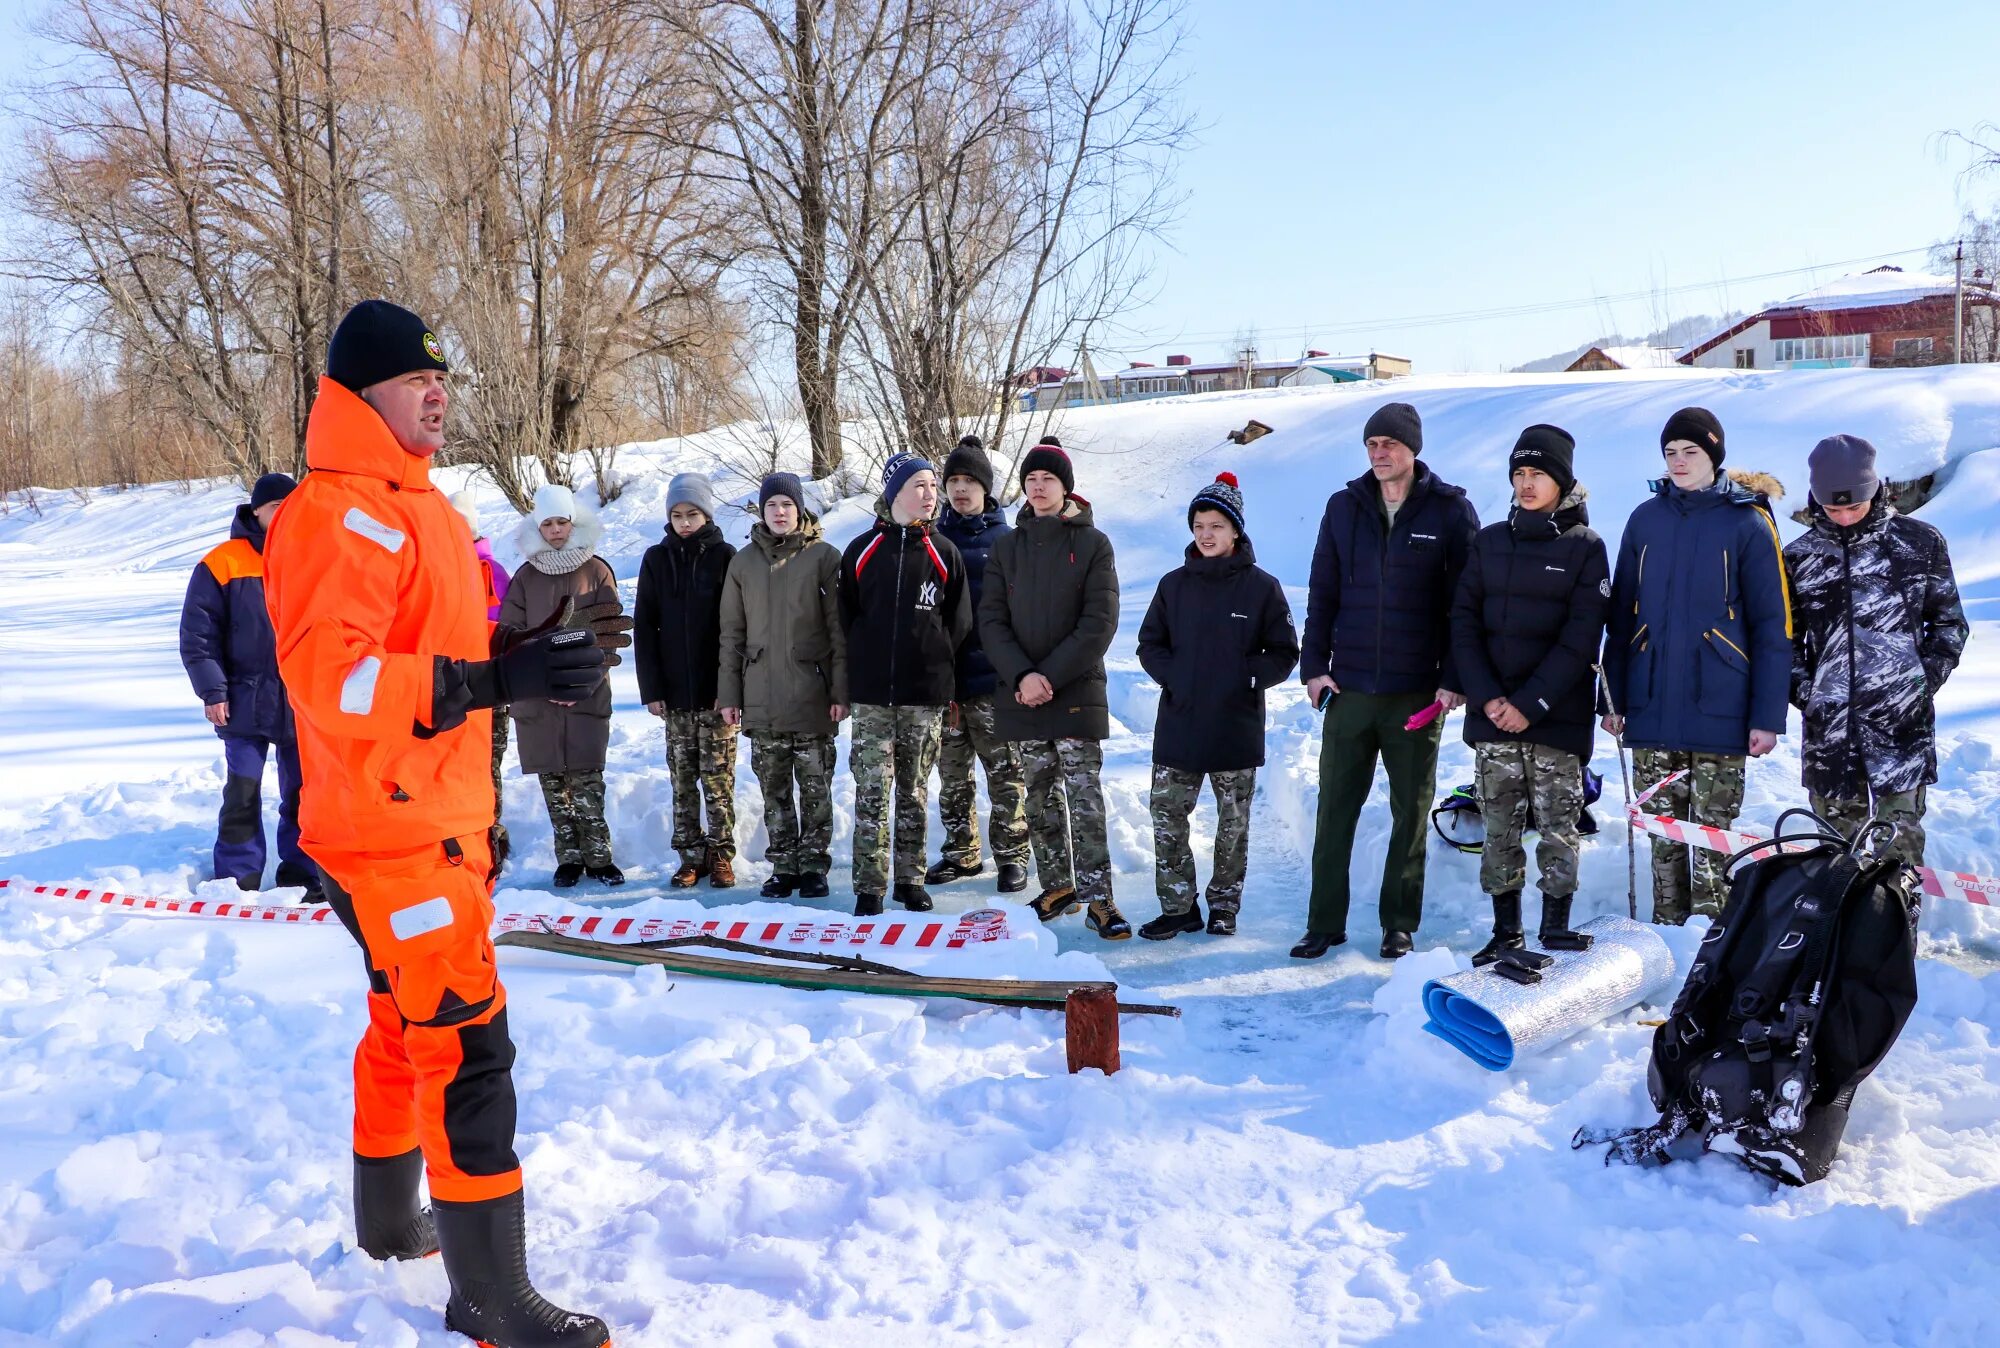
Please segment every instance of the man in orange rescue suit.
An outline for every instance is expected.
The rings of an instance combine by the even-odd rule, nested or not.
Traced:
[[[533,698],[579,701],[603,678],[603,658],[588,627],[517,632],[489,623],[468,526],[430,479],[430,456],[442,445],[448,369],[438,340],[414,313],[371,299],[350,310],[336,330],[306,436],[310,474],[291,497],[267,547],[266,583],[281,672],[295,708],[302,756],[302,844],[323,871],[328,898],[363,950],[369,978],[369,1023],[355,1056],[355,1204],[359,1246],[374,1258],[412,1259],[440,1251],[450,1285],[446,1325],[492,1348],[600,1348],[610,1340],[603,1321],[557,1308],[535,1293],[526,1272],[511,1038],[490,935],[491,707]],[[419,1181],[427,1173],[432,1209],[422,1208]]]

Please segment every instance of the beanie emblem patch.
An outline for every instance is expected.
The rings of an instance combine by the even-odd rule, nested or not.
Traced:
[[[443,362],[444,358],[441,344],[436,336],[430,331],[426,331],[422,338],[422,344],[425,351],[433,360]]]

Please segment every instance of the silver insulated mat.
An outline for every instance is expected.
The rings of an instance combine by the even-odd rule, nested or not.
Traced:
[[[1549,953],[1555,962],[1541,971],[1540,984],[1518,984],[1485,967],[1429,981],[1421,993],[1428,1019],[1424,1028],[1492,1071],[1506,1070],[1519,1056],[1536,1054],[1663,992],[1674,984],[1678,972],[1669,947],[1648,925],[1605,914],[1576,929],[1594,938],[1590,951]]]

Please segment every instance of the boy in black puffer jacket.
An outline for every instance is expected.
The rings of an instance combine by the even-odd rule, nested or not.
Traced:
[[[1592,669],[1605,625],[1610,593],[1608,557],[1601,538],[1588,527],[1584,488],[1573,477],[1574,439],[1558,427],[1538,424],[1523,430],[1509,458],[1515,501],[1506,521],[1483,528],[1475,539],[1453,603],[1450,628],[1455,664],[1467,698],[1464,739],[1475,748],[1477,786],[1485,834],[1481,863],[1481,888],[1493,899],[1493,938],[1474,957],[1474,964],[1492,963],[1504,949],[1523,947],[1522,892],[1527,878],[1523,834],[1532,805],[1543,903],[1539,933],[1544,944],[1574,944],[1568,918],[1577,884],[1583,765],[1593,746],[1595,685]]]
[[[1159,941],[1203,928],[1188,823],[1205,776],[1215,797],[1217,820],[1214,865],[1208,890],[1210,935],[1234,935],[1246,872],[1249,816],[1256,775],[1265,758],[1265,690],[1288,679],[1298,659],[1299,643],[1280,582],[1255,565],[1255,552],[1243,528],[1243,499],[1234,475],[1225,472],[1196,495],[1187,511],[1193,537],[1183,566],[1162,578],[1137,637],[1140,664],[1163,691],[1154,731],[1151,803],[1160,916],[1140,927],[1141,936]]]
[[[673,796],[673,843],[682,863],[670,882],[673,888],[692,888],[705,874],[715,889],[734,886],[736,731],[724,723],[718,705],[721,591],[735,550],[714,521],[713,486],[703,473],[681,473],[670,479],[667,497],[669,524],[666,538],[645,552],[637,585],[634,640],[640,695],[649,712],[664,719]],[[703,796],[706,800],[707,826],[703,827]]]
[[[955,700],[946,717],[938,758],[940,816],[945,836],[940,860],[925,874],[927,883],[940,884],[975,875],[982,870],[977,813],[975,762],[984,768],[990,805],[988,834],[998,871],[997,891],[1008,894],[1025,889],[1030,848],[1025,809],[1025,781],[1022,761],[1013,744],[996,733],[994,698],[998,677],[975,629],[960,648],[957,662]],[[977,436],[966,435],[946,459],[944,470],[945,507],[940,509],[937,532],[957,546],[963,560],[972,611],[978,611],[987,559],[996,544],[1013,531],[994,495],[992,466]]]

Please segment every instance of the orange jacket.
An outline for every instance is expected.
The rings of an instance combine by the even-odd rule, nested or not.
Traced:
[[[323,379],[306,429],[309,473],[289,498],[265,548],[266,596],[276,634],[280,669],[297,717],[302,774],[300,821],[304,846],[351,851],[401,850],[485,830],[496,817],[490,769],[491,712],[472,710],[463,723],[428,738],[418,732],[431,722],[437,657],[470,661],[488,659],[490,626],[468,526],[429,479],[430,459],[405,452],[373,408],[333,379]]]

